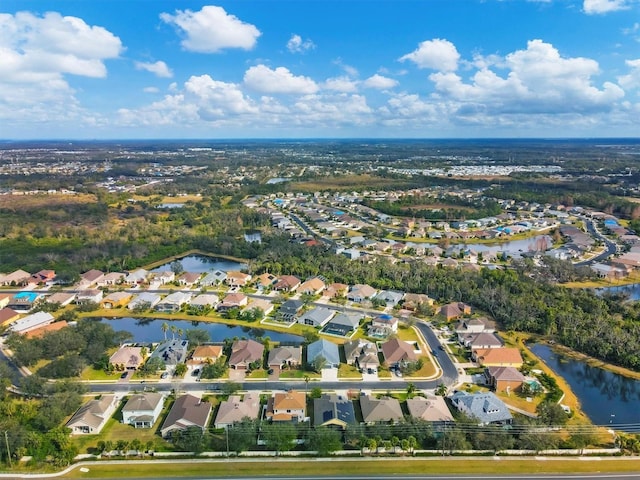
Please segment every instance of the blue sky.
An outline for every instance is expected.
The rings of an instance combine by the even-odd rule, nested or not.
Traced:
[[[185,0],[3,0],[0,4],[0,139],[232,138],[343,138],[611,137],[640,137],[640,0],[236,0],[211,3]]]

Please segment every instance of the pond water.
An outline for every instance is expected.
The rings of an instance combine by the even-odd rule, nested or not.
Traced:
[[[599,288],[595,289],[597,294],[602,294],[607,293],[615,295],[623,295],[626,299],[631,300],[640,300],[640,284],[628,284],[630,285],[625,285],[606,287]]]
[[[115,331],[125,330],[131,333],[135,342],[158,342],[165,339],[161,327],[165,321],[170,325],[174,325],[185,332],[189,330],[198,329],[206,330],[209,334],[212,342],[221,342],[228,338],[249,338],[254,339],[268,336],[271,340],[297,346],[303,342],[303,338],[297,335],[271,331],[257,327],[234,326],[223,324],[203,322],[195,322],[183,320],[171,321],[160,319],[139,319],[128,317],[114,319],[100,318],[90,319],[94,321],[99,321],[111,325]],[[167,338],[171,338],[171,332],[167,330]]]
[[[640,380],[635,380],[598,368],[589,366],[585,363],[554,352],[549,346],[541,344],[530,345],[531,350],[538,356],[558,375],[565,379],[580,402],[582,409],[595,425],[614,425],[616,429],[631,431],[632,424],[637,428],[640,423]]]
[[[212,272],[218,270],[225,271],[246,269],[247,265],[243,263],[212,257],[197,255],[190,255],[175,261],[180,263],[184,272],[200,273],[207,272]],[[167,271],[171,269],[171,262],[169,262],[151,270],[151,272],[156,272]]]
[[[537,235],[530,238],[493,244],[476,244],[471,242],[453,247],[459,251],[469,248],[477,252],[505,253],[511,256],[518,257],[520,254],[528,252],[543,251],[550,249],[552,245],[552,240],[550,236],[546,235]]]

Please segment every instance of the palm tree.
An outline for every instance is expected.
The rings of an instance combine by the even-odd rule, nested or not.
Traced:
[[[175,340],[175,335],[177,331],[177,327],[175,325],[171,325],[170,328],[170,330],[172,334],[172,340]]]
[[[181,338],[182,337],[184,333],[183,329],[177,329],[177,333],[179,338]]]
[[[163,322],[161,326],[161,329],[164,335],[164,339],[166,343],[167,338],[166,337],[166,333],[168,329],[169,331],[169,326],[167,322]]]

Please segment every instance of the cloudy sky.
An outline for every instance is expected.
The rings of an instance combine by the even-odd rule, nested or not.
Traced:
[[[236,0],[211,3],[183,0],[4,0],[0,1],[0,139],[235,138],[407,137],[418,138],[526,137],[640,137],[640,0]]]

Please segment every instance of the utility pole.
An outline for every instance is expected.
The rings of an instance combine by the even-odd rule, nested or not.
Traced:
[[[229,448],[229,437],[228,433],[229,425],[227,425],[225,429],[226,441],[226,455],[228,461],[230,455]]]
[[[8,431],[5,430],[4,433],[5,440],[7,452],[7,457],[10,469],[11,467],[12,469],[12,463],[10,450],[9,446],[8,435]]]

